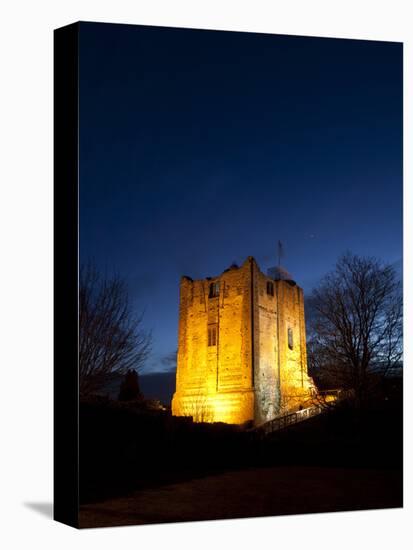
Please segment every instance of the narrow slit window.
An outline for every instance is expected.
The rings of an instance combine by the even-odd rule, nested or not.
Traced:
[[[288,346],[290,350],[293,350],[293,332],[292,328],[288,328]]]
[[[220,287],[219,282],[214,282],[209,284],[209,298],[219,297],[219,291]]]
[[[210,325],[208,328],[208,347],[215,346],[217,345],[217,329],[216,325]]]
[[[267,281],[267,294],[271,296],[274,296],[274,287],[273,282],[269,281]]]

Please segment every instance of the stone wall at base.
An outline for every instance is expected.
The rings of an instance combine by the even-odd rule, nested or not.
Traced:
[[[187,393],[182,394],[175,392],[172,402],[172,413],[176,416],[191,416],[195,422],[223,422],[231,424],[243,424],[253,420],[254,410],[254,392],[250,390],[241,392],[218,392],[206,394],[196,394],[191,395]]]

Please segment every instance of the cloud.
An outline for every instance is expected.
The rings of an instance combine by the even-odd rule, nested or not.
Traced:
[[[163,367],[162,371],[163,370],[166,371],[170,371],[176,369],[177,361],[177,350],[175,350],[168,353],[161,357],[160,362]]]
[[[154,358],[152,355],[152,360],[146,365],[142,372],[142,374],[146,375],[159,373],[171,373],[176,370],[177,360],[177,349],[162,355],[157,354]]]

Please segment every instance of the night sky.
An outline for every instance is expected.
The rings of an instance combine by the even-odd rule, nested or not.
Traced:
[[[169,356],[177,347],[179,281],[182,274],[197,278],[218,275],[233,262],[241,263],[252,254],[264,272],[276,263],[277,241],[282,240],[285,253],[282,263],[308,295],[321,276],[332,268],[338,256],[347,250],[363,255],[373,255],[400,267],[402,255],[402,45],[397,43],[327,39],[85,23],[80,34],[80,261],[91,260],[102,270],[119,273],[128,283],[135,310],[145,309],[144,325],[153,331],[153,351],[145,371],[170,370]]]

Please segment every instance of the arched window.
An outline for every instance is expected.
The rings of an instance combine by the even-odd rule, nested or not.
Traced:
[[[209,298],[219,297],[219,289],[220,287],[219,282],[214,282],[209,284]]]
[[[292,328],[288,328],[288,346],[290,350],[293,350],[293,332]]]
[[[209,347],[218,345],[217,344],[217,325],[215,324],[213,325],[209,325],[208,328],[208,345]]]

